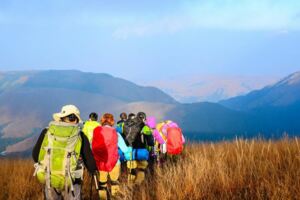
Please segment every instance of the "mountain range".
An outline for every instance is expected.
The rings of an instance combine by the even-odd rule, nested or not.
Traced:
[[[277,107],[284,107],[293,105],[298,103],[300,99],[300,72],[292,74],[276,83],[272,85],[266,87],[260,90],[253,91],[248,94],[244,96],[240,96],[226,100],[220,102],[221,104],[233,109],[240,110],[251,110],[270,106]]]
[[[273,84],[280,79],[278,76],[252,75],[228,75],[224,74],[220,75],[205,75],[195,75],[175,77],[166,78],[162,80],[143,80],[137,81],[144,85],[151,85],[159,88],[176,99],[178,101],[183,103],[204,102],[218,102],[218,101],[246,94],[254,90],[262,89],[265,86]]]
[[[114,77],[108,74],[88,73],[71,70],[64,71],[50,70],[46,71],[0,72],[0,150],[8,154],[19,152],[29,152],[43,127],[46,127],[51,118],[53,113],[60,111],[61,106],[68,104],[75,104],[80,108],[82,118],[87,119],[89,112],[96,112],[100,114],[110,112],[117,116],[121,112],[134,112],[143,111],[150,115],[156,116],[158,120],[170,119],[179,123],[188,139],[209,140],[229,139],[236,136],[251,137],[259,135],[263,137],[280,137],[285,132],[291,135],[299,135],[300,131],[300,73],[295,73],[274,84],[259,90],[253,91],[246,95],[233,98],[215,103],[202,102],[182,104],[156,87],[143,87],[126,80]]]
[[[59,112],[61,107],[66,104],[75,104],[80,108],[83,118],[86,119],[89,113],[94,111],[98,113],[111,112],[117,114],[124,110],[135,110],[136,113],[141,108],[150,113],[152,113],[161,118],[166,106],[163,104],[172,105],[178,104],[174,99],[155,87],[145,87],[139,86],[131,82],[105,74],[84,73],[79,71],[59,71],[51,70],[49,71],[4,72],[0,73],[0,131],[1,137],[0,146],[0,150],[6,150],[6,152],[14,152],[25,148],[29,142],[29,138],[34,138],[38,135],[41,128],[46,126],[51,117],[54,112]],[[157,108],[164,107],[161,109],[153,109],[153,107]]]

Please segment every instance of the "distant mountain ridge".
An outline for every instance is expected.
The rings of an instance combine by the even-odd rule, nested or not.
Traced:
[[[50,71],[45,71],[25,72],[25,74],[21,72],[11,72],[7,74],[11,75],[6,79],[4,78],[0,79],[1,88],[2,90],[9,89],[15,87],[38,88],[54,88],[59,89],[59,88],[83,91],[105,95],[119,99],[129,102],[146,100],[152,102],[177,103],[174,99],[163,92],[154,87],[145,87],[139,86],[133,83],[120,78],[116,78],[108,74],[83,73],[79,71],[71,70],[58,71],[56,70],[48,70]]]
[[[285,132],[291,135],[300,135],[300,72],[296,72],[282,79],[278,82],[272,85],[266,87],[260,90],[254,91],[246,95],[218,102],[229,109],[241,112],[247,113],[248,115],[252,115],[253,126],[257,127],[260,133],[270,133],[279,135]]]
[[[64,104],[74,104],[80,108],[82,117],[85,121],[89,113],[94,112],[101,114],[108,112],[114,114],[117,119],[120,112],[135,112],[144,111],[149,116],[155,116],[159,120],[170,119],[179,123],[188,138],[205,140],[228,139],[236,136],[253,137],[259,134],[265,137],[277,137],[286,132],[292,135],[300,135],[300,114],[299,73],[294,74],[271,86],[251,92],[247,95],[215,103],[195,103],[181,104],[165,93],[155,87],[142,87],[128,81],[105,74],[88,73],[71,70],[60,71],[54,70],[47,71],[9,72],[0,72],[0,152],[4,150],[6,154],[14,154],[19,151],[23,154],[30,151],[41,130],[52,118],[52,114],[59,111]]]
[[[173,97],[177,100],[182,103],[210,102],[218,102],[222,100],[246,94],[254,90],[257,90],[274,83],[280,79],[276,76],[272,75],[273,76],[257,76],[251,75],[247,76],[229,75],[205,75],[197,75],[174,77],[162,80],[153,81],[149,81],[143,84],[153,85],[161,89]]]
[[[222,101],[220,101],[221,104],[229,108],[237,110],[248,110],[257,109],[261,107],[270,106],[288,106],[293,104],[297,104],[300,99],[300,72],[296,72],[284,78],[278,82],[272,85],[266,87],[260,90],[254,91],[246,95],[237,97]]]

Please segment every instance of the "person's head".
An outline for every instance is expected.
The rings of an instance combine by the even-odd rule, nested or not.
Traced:
[[[138,112],[137,114],[137,118],[142,121],[145,121],[146,119],[146,114],[143,112]]]
[[[113,115],[109,113],[106,113],[102,116],[101,121],[101,125],[103,126],[107,125],[112,126],[114,125],[114,119]]]
[[[65,117],[62,117],[61,120],[62,122],[75,124],[79,123],[79,120],[75,114],[72,114]]]
[[[91,114],[90,112],[89,119],[92,121],[97,121],[98,119],[98,114],[94,112],[92,112]]]
[[[126,119],[127,121],[127,114],[124,112],[123,111],[120,115],[120,119],[125,121]]]
[[[53,119],[56,121],[60,121],[68,123],[74,123],[74,124],[78,123],[82,121],[80,117],[80,112],[78,108],[76,106],[72,105],[66,105],[61,108],[61,112],[53,114]]]
[[[128,115],[128,119],[134,119],[135,118],[135,114],[133,113],[131,113]]]

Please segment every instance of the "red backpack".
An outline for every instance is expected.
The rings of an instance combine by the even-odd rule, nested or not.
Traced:
[[[182,132],[180,128],[176,127],[169,127],[167,130],[167,153],[172,155],[176,155],[180,154],[183,150],[183,145]]]
[[[118,151],[118,136],[116,130],[112,127],[106,126],[102,127],[100,126],[94,129],[92,144],[92,151],[99,171],[103,171],[110,172],[115,166],[119,158]]]

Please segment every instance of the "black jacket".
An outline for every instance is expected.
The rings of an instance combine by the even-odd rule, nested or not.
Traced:
[[[81,152],[80,153],[84,163],[86,167],[91,174],[95,173],[97,171],[97,167],[92,153],[88,139],[83,133],[84,132],[80,132],[80,133],[82,140]],[[38,159],[40,151],[41,146],[48,129],[46,127],[41,133],[33,149],[32,153],[32,157],[34,161],[34,162],[38,162]]]
[[[124,123],[126,121],[122,119],[118,121],[117,124],[117,125],[121,123]]]

